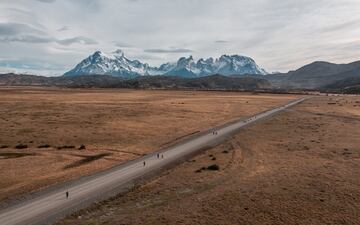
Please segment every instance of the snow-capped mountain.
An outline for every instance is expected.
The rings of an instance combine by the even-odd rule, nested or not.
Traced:
[[[142,75],[149,75],[153,72],[157,71],[157,69],[151,67],[147,64],[142,63],[137,60],[131,60],[125,57],[124,53],[120,50],[116,50],[110,54],[106,54],[100,51],[97,51],[81,62],[73,69],[64,74],[64,76],[90,75],[108,75],[124,77],[134,77]]]
[[[268,73],[256,64],[254,60],[248,57],[236,55],[228,56],[229,55],[224,55],[217,59],[210,58],[206,59],[199,59],[196,63],[191,55],[189,58],[183,57],[179,59],[175,67],[166,73],[168,75],[183,76],[198,77],[216,74],[227,75],[239,75],[250,74],[265,75]]]
[[[164,64],[159,67],[152,67],[137,60],[131,60],[125,57],[124,53],[120,49],[110,54],[106,54],[100,51],[98,51],[81,62],[75,68],[64,74],[66,76],[91,75],[110,75],[128,78],[147,75],[166,75],[188,77],[199,77],[216,74],[227,75],[257,74],[264,75],[268,73],[256,64],[254,60],[248,57],[236,55],[228,56],[229,55],[224,55],[219,58],[214,60],[213,58],[194,60],[192,56],[180,58],[176,63],[168,63]]]

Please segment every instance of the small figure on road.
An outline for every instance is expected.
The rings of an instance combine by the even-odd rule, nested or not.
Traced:
[[[163,153],[161,156],[162,160],[164,157]]]
[[[69,193],[70,192],[66,191],[66,196],[67,200],[69,197]]]
[[[145,160],[143,163],[143,166],[147,165],[146,164]]]
[[[160,157],[159,152],[157,155],[158,160]]]

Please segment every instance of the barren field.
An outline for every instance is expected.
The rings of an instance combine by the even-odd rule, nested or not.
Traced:
[[[86,89],[14,88],[1,88],[0,96],[0,200],[11,198],[57,183],[72,179],[98,171],[132,159],[166,146],[194,133],[280,105],[297,97],[289,95],[261,95],[230,92],[158,91],[110,90]]]
[[[223,144],[218,146],[172,170],[165,173],[160,177],[144,185],[129,193],[82,211],[62,221],[60,225],[77,224],[305,224],[360,224],[360,97],[315,97],[270,119],[258,123],[244,130]],[[219,165],[220,170],[208,170],[209,165]]]

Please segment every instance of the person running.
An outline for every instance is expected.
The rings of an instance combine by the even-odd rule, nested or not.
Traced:
[[[163,153],[161,156],[162,160],[164,157]]]
[[[143,166],[147,165],[146,164],[145,160],[143,163]]]
[[[158,160],[160,157],[159,152],[157,155]]]
[[[66,196],[67,200],[69,197],[69,193],[70,192],[66,191]]]

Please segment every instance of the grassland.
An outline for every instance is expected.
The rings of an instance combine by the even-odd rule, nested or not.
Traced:
[[[224,92],[166,91],[150,91],[86,89],[30,88],[1,88],[0,96],[0,201],[12,198],[58,183],[77,178],[115,165],[135,158],[176,142],[182,138],[200,131],[277,106],[297,97],[289,95],[260,95],[248,93]]]
[[[62,225],[75,224],[302,224],[360,224],[360,97],[315,97],[272,118],[252,125],[224,143],[172,170],[164,173],[159,178],[148,183],[129,193],[82,211],[58,223]],[[215,164],[221,169],[217,171],[204,169]]]

